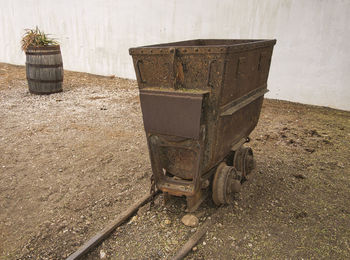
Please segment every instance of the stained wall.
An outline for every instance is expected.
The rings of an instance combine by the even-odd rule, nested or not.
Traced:
[[[0,61],[15,64],[24,64],[25,56],[20,49],[20,40],[24,28],[31,28],[37,25],[45,31],[60,39],[65,69],[104,75],[114,75],[127,78],[135,78],[131,58],[128,53],[128,47],[198,38],[260,38],[267,39],[276,38],[278,42],[274,51],[269,82],[269,93],[267,97],[350,110],[350,53],[349,49],[350,31],[350,1],[346,0],[219,0],[188,0],[86,0],[82,1],[74,0],[0,0]]]

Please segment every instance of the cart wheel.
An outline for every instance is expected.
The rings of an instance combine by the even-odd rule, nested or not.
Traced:
[[[249,175],[254,168],[255,164],[253,156],[253,152],[251,148],[249,147],[242,147],[236,151],[235,154],[233,162],[234,167],[239,171],[242,172],[242,177],[243,175],[242,181],[248,180],[249,179]]]
[[[213,182],[212,191],[212,196],[213,200],[216,205],[229,204],[233,203],[233,194],[239,192],[241,187],[241,177],[239,173],[233,168],[235,167],[228,166],[223,161],[218,167],[215,174]]]

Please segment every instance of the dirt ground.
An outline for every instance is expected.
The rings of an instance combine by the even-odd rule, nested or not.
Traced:
[[[132,203],[149,191],[151,171],[139,102],[136,81],[65,71],[64,92],[47,96],[32,95],[28,93],[24,67],[0,64],[0,259],[62,259],[70,255],[84,242],[99,231]],[[350,112],[267,99],[264,103],[258,126],[251,135],[251,143],[256,161],[253,180],[245,183],[234,204],[218,209],[209,198],[196,213],[202,223],[216,211],[221,210],[218,220],[187,259],[350,259]],[[119,228],[97,248],[88,255],[87,259],[162,259],[171,257],[196,229],[184,226],[180,221],[184,213],[185,199],[175,198],[165,207],[160,195],[151,209],[148,203],[127,223]]]

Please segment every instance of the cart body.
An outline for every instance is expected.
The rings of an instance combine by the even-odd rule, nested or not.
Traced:
[[[264,95],[267,91],[267,82],[273,48],[276,40],[191,40],[187,41],[132,48],[128,51],[132,56],[140,93],[140,100],[154,178],[157,188],[168,194],[187,197],[188,207],[190,211],[196,208],[202,200],[203,190],[218,166],[231,152],[240,148],[256,125],[259,117]]]

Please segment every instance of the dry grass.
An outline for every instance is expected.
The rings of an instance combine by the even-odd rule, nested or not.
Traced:
[[[37,27],[34,29],[25,29],[25,32],[22,38],[21,45],[22,50],[25,51],[30,47],[40,47],[53,45],[57,45],[59,44],[57,40],[52,38],[50,38],[48,34],[46,34]]]

